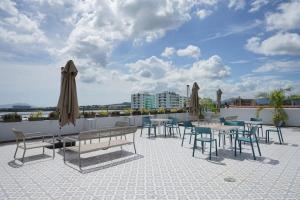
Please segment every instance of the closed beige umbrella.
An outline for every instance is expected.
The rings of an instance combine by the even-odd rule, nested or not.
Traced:
[[[191,97],[190,104],[190,113],[192,116],[192,120],[197,120],[199,117],[199,99],[198,92],[200,88],[199,87],[197,83],[196,82],[193,84]]]
[[[60,95],[57,107],[59,115],[59,123],[60,127],[62,127],[67,124],[72,123],[75,127],[76,119],[79,115],[79,111],[77,95],[76,84],[75,78],[78,72],[72,60],[69,60],[64,68],[61,69],[61,84]]]

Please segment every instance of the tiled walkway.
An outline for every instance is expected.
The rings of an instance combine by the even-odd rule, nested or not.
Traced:
[[[261,142],[262,157],[254,161],[249,146],[245,147],[242,154],[234,157],[233,152],[227,145],[224,149],[220,148],[218,157],[213,156],[212,161],[208,161],[208,150],[203,156],[198,149],[193,159],[192,150],[187,139],[182,148],[180,138],[160,137],[148,139],[146,134],[139,138],[139,130],[136,139],[138,155],[133,155],[133,146],[125,146],[121,152],[119,147],[112,150],[100,151],[96,153],[89,154],[90,158],[82,159],[86,169],[84,174],[70,167],[76,167],[76,162],[70,154],[68,165],[63,164],[61,153],[57,150],[56,158],[52,161],[50,149],[45,151],[49,156],[35,155],[42,152],[41,149],[28,150],[26,163],[22,166],[12,160],[15,144],[0,145],[0,199],[300,199],[300,128],[283,128],[283,134],[286,144],[280,145],[276,143],[267,144]],[[235,182],[225,182],[225,178],[231,178]]]

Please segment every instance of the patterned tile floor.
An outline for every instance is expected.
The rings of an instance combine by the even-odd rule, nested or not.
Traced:
[[[55,160],[51,158],[51,150],[46,150],[46,157],[41,154],[41,149],[28,150],[25,165],[21,164],[12,160],[15,144],[0,145],[0,199],[300,199],[300,128],[283,128],[283,134],[285,142],[282,146],[276,143],[277,139],[274,135],[272,144],[260,143],[262,154],[255,162],[252,158],[251,149],[245,144],[242,154],[235,157],[229,146],[219,148],[218,157],[213,156],[212,161],[208,160],[208,149],[202,155],[200,149],[196,151],[195,157],[192,157],[192,146],[186,141],[181,148],[181,140],[177,137],[167,137],[147,138],[146,133],[139,138],[139,129],[136,138],[137,155],[133,154],[133,146],[123,147],[123,151],[118,148],[83,155],[84,174],[76,171],[76,155],[68,153],[68,161],[66,166],[62,159],[61,152],[57,149]],[[223,178],[233,178],[236,182],[226,182]]]

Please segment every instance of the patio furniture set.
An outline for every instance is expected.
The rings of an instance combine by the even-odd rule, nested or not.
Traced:
[[[256,160],[256,157],[254,149],[254,145],[256,145],[258,150],[259,155],[261,156],[261,153],[259,145],[259,140],[264,137],[263,127],[263,123],[261,119],[252,118],[248,121],[229,120],[222,117],[219,123],[201,124],[199,122],[185,121],[183,122],[184,130],[182,138],[181,146],[183,146],[184,140],[186,135],[189,135],[189,144],[191,144],[192,136],[194,136],[193,150],[192,157],[194,155],[199,143],[201,144],[202,154],[204,151],[205,143],[210,143],[209,152],[209,159],[211,159],[211,153],[213,144],[215,147],[215,152],[217,157],[217,139],[214,133],[217,133],[219,142],[219,148],[221,145],[221,139],[223,143],[223,149],[226,143],[226,137],[228,135],[230,143],[230,147],[233,147],[234,142],[234,155],[236,156],[237,148],[241,154],[242,152],[242,144],[246,143],[250,144],[254,160]],[[169,129],[169,134],[174,136],[175,129],[177,133],[181,137],[178,120],[172,116],[167,119],[153,119],[150,117],[144,117],[142,123],[141,136],[144,128],[148,129],[148,137],[150,137],[152,128],[154,131],[154,135],[156,138],[156,128],[163,127],[165,138],[167,134],[167,129]],[[270,133],[277,133],[279,139],[279,143],[282,144],[283,142],[282,132],[281,130],[282,122],[273,128],[265,130],[265,142],[268,143],[270,142]]]

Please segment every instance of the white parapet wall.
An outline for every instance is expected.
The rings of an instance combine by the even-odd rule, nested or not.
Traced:
[[[103,117],[87,119],[83,118],[76,120],[76,126],[71,125],[67,125],[61,128],[61,131],[59,128],[58,120],[29,121],[13,122],[0,122],[0,142],[12,141],[15,140],[15,136],[12,131],[12,127],[23,131],[26,133],[41,132],[46,134],[55,135],[61,134],[62,135],[78,133],[78,132],[91,129],[97,129],[109,127],[113,127],[117,121],[125,121],[130,123],[130,125],[141,126],[142,122],[142,117],[144,117],[140,115],[138,116],[127,116],[107,117]],[[185,113],[173,113],[171,114],[159,114],[152,117],[159,118],[167,118],[170,116],[176,117],[180,121],[184,121],[188,115]]]
[[[251,117],[255,118],[256,116],[256,108],[240,108],[234,107],[232,108],[222,108],[220,112],[220,116],[224,117],[231,116],[236,116],[239,118],[236,120],[250,120]],[[287,113],[288,117],[287,125],[290,126],[300,126],[300,108],[284,108],[285,112]],[[260,111],[259,118],[261,118],[265,124],[273,124],[272,119],[274,111],[274,109],[270,108],[264,108],[264,109]]]

